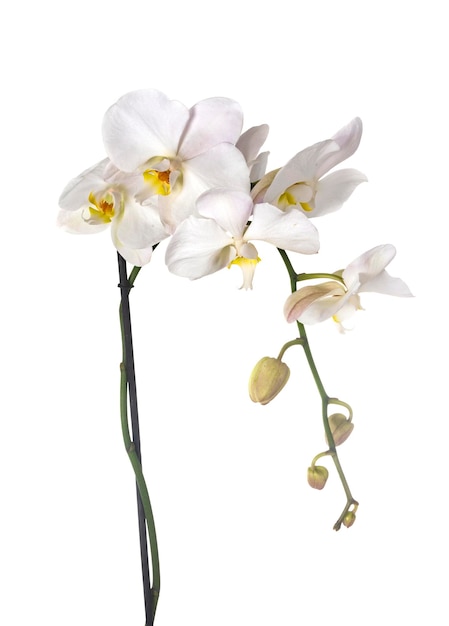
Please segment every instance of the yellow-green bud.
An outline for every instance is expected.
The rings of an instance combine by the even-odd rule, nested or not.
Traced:
[[[329,418],[329,424],[332,435],[334,440],[335,446],[341,445],[348,438],[352,431],[354,427],[353,423],[346,418],[346,416],[340,413],[334,413]],[[326,442],[328,442],[326,436]]]
[[[353,525],[356,520],[356,516],[354,512],[352,511],[348,511],[345,515],[343,519],[343,525],[348,528],[349,528]]]
[[[308,468],[307,477],[308,482],[311,487],[319,490],[323,489],[328,479],[329,473],[326,467],[322,466],[312,466]]]
[[[264,405],[270,402],[283,388],[287,382],[290,374],[288,366],[279,359],[271,357],[263,357],[255,366],[251,374],[249,382],[249,393],[250,397],[253,402],[258,402]]]

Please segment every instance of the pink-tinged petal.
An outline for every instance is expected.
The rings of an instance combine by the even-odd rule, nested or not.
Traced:
[[[189,110],[178,101],[170,100],[162,92],[152,89],[129,92],[122,97],[106,112],[103,122],[103,138],[106,151],[112,162],[120,169],[127,172],[131,172],[141,166],[152,157],[158,156],[172,158],[176,155],[180,139],[189,118]]]
[[[345,304],[345,291],[343,286],[335,281],[331,281],[321,284],[304,287],[293,293],[287,299],[284,306],[284,314],[287,322],[291,323],[297,321],[308,324],[315,324],[330,318]]]
[[[308,214],[311,217],[318,217],[338,210],[348,199],[359,184],[367,181],[367,177],[362,173],[354,169],[342,169],[328,175],[317,182],[316,187],[315,206],[312,212]]]
[[[85,218],[85,208],[81,208],[75,211],[61,209],[58,214],[57,221],[57,226],[72,234],[94,234],[102,231],[108,228],[109,223],[95,224],[87,222]]]
[[[334,151],[338,150],[338,145],[330,139],[316,144],[309,147],[295,155],[287,164],[278,171],[264,197],[265,202],[276,202],[279,197],[291,186],[297,183],[314,181],[317,178],[316,173],[318,164],[325,156]]]
[[[363,128],[361,119],[357,117],[337,132],[331,139],[338,145],[338,150],[324,155],[320,158],[315,177],[320,178],[338,164],[351,156],[357,149],[359,145]]]
[[[362,282],[366,282],[379,275],[392,260],[396,254],[396,250],[394,246],[390,244],[386,244],[377,246],[367,251],[350,263],[343,272],[342,276],[349,290],[353,291],[355,287],[358,291]]]
[[[264,143],[268,135],[269,127],[267,124],[262,124],[251,128],[244,132],[237,141],[236,146],[242,153],[249,164],[257,158],[260,148]]]
[[[143,206],[128,197],[123,212],[116,218],[115,231],[118,238],[123,245],[131,249],[146,249],[167,238],[169,234],[162,224],[159,215],[157,208],[151,205]]]
[[[235,250],[232,244],[232,240],[218,225],[215,221],[208,219],[202,219],[191,216],[180,225],[173,236],[167,248],[166,255],[166,261],[169,271],[175,274],[192,279],[196,279],[215,272],[227,266],[235,256]]]
[[[194,105],[190,110],[190,116],[181,139],[178,152],[181,159],[189,159],[200,154],[221,143],[226,142],[235,144],[240,134],[243,122],[243,113],[239,104],[231,99],[220,97],[216,97],[203,100]]]
[[[91,192],[96,193],[105,189],[106,185],[104,178],[105,171],[108,171],[110,164],[109,159],[104,159],[84,171],[79,175],[71,180],[64,189],[59,199],[59,207],[68,211],[76,211],[82,207],[86,207],[90,204],[88,199]]]
[[[390,295],[401,297],[413,297],[413,295],[405,282],[398,278],[393,277],[384,271],[376,276],[365,281],[363,279],[363,273],[361,276],[362,280],[362,284],[358,291],[361,292],[376,292],[381,294]]]
[[[250,195],[241,191],[237,191],[224,188],[216,188],[206,192],[199,197],[196,204],[197,211],[201,216],[215,220],[221,228],[232,236],[238,238],[242,237],[244,230],[253,210],[253,203]]]
[[[267,203],[254,205],[253,219],[244,236],[245,240],[263,240],[279,248],[304,254],[313,254],[319,251],[319,240],[318,231],[308,219],[299,211],[295,209],[285,212]]]

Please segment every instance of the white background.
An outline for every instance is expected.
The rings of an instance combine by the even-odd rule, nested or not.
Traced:
[[[409,283],[414,300],[368,295],[351,334],[339,335],[331,322],[309,330],[311,344],[328,393],[353,404],[355,431],[341,449],[341,459],[355,497],[361,502],[355,526],[336,533],[331,529],[346,502],[334,470],[322,493],[309,488],[304,475],[313,456],[324,448],[320,422],[320,402],[300,348],[286,352],[292,378],[282,394],[267,407],[252,404],[247,395],[247,377],[259,357],[276,354],[295,334],[281,314],[290,283],[276,252],[261,246],[253,292],[238,291],[241,278],[237,267],[193,283],[167,274],[162,245],[138,279],[132,300],[143,457],[159,535],[162,583],[156,626],[299,626],[303,624],[447,624],[447,351],[447,174],[448,158],[447,35],[441,2],[236,2],[96,2],[58,3],[45,0],[2,9],[1,189],[2,193],[2,365],[0,569],[1,587],[0,622],[6,626],[140,625],[144,624],[133,476],[121,442],[118,403],[120,349],[116,257],[108,233],[91,237],[71,236],[55,228],[59,194],[69,179],[104,156],[100,130],[103,113],[123,92],[153,86],[190,106],[202,98],[223,94],[241,102],[246,126],[269,122],[270,169],[280,166],[298,150],[330,136],[357,114],[365,121],[361,147],[349,163],[369,176],[339,213],[316,221],[322,239],[319,256],[295,261],[298,271],[334,271],[373,246],[391,241],[399,251],[389,270]]]

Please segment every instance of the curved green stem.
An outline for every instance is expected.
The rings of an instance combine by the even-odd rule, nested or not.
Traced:
[[[304,280],[321,279],[328,279],[332,280],[337,281],[345,285],[343,278],[339,274],[323,273],[302,273],[297,275],[296,276],[296,281],[299,282]]]
[[[312,465],[320,456],[330,455],[332,458],[347,498],[347,503],[341,515],[334,526],[334,530],[339,530],[349,510],[354,513],[359,503],[353,498],[340,462],[329,423],[328,409],[330,405],[335,404],[343,406],[349,411],[349,419],[352,419],[352,409],[348,404],[335,398],[330,398],[326,392],[313,357],[304,325],[297,320],[297,325],[299,333],[299,338],[290,342],[284,346],[285,349],[295,343],[302,345],[306,358],[322,402],[322,417],[323,425],[329,447],[328,451],[321,453],[314,458]],[[308,278],[329,278],[341,280],[337,275],[325,274],[308,274],[298,275],[295,271],[287,254],[284,250],[278,249],[289,274],[292,294],[297,290],[297,284],[298,280],[302,280],[301,276]]]
[[[133,468],[138,489],[144,509],[151,550],[151,554],[153,577],[153,583],[151,589],[153,595],[155,599],[153,617],[155,612],[160,589],[160,572],[157,539],[154,518],[148,491],[142,469],[142,467],[129,431],[127,403],[128,398],[127,389],[127,377],[125,363],[120,363],[120,407],[122,432],[125,448]]]
[[[277,358],[279,360],[281,360],[283,356],[287,349],[294,345],[302,345],[303,341],[301,338],[297,338],[297,339],[287,342],[281,349]]]

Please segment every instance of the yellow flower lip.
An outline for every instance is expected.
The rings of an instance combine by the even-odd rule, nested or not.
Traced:
[[[241,288],[248,289],[252,289],[253,287],[252,283],[255,271],[256,266],[261,260],[259,257],[255,258],[249,258],[241,256],[238,256],[227,265],[229,269],[232,265],[236,265],[241,268],[243,275],[243,283]]]

